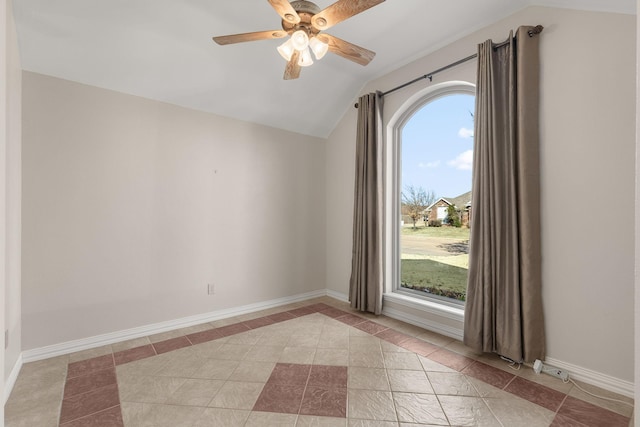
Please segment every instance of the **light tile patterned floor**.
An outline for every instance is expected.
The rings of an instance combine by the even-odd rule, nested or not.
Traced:
[[[375,317],[351,311],[345,304],[329,298],[321,299],[124,342],[24,365],[5,409],[5,426],[117,427],[284,426],[368,426],[373,427],[446,426],[627,426],[632,413],[631,406],[592,398],[570,385],[545,375],[537,375],[527,368],[515,371],[497,357],[474,354],[456,341],[386,317]],[[627,398],[590,387],[591,391],[632,402]]]

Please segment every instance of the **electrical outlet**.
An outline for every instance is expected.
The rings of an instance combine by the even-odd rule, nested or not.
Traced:
[[[214,295],[215,293],[215,285],[213,284],[208,284],[208,294],[210,295]]]

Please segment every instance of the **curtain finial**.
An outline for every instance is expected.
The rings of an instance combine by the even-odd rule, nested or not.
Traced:
[[[529,37],[532,37],[542,32],[544,28],[542,25],[538,25],[533,28],[534,29],[528,30],[528,33]]]

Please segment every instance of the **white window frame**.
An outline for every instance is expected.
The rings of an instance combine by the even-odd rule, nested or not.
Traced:
[[[400,257],[401,181],[402,166],[401,161],[402,129],[415,113],[427,104],[446,96],[457,94],[476,95],[475,84],[463,81],[449,81],[420,90],[406,100],[394,111],[385,128],[385,152],[384,165],[385,187],[385,218],[384,222],[385,244],[385,288],[384,301],[393,307],[383,310],[386,314],[456,338],[461,338],[462,334],[461,326],[464,318],[464,305],[448,299],[425,295],[420,296],[402,289],[400,285],[401,266]],[[430,320],[425,320],[415,313],[425,313]]]

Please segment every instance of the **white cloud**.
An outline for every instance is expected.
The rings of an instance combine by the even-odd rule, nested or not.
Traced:
[[[473,129],[468,129],[463,127],[459,130],[458,135],[459,137],[464,138],[466,139],[471,138],[474,136],[474,132]]]
[[[447,162],[448,165],[454,167],[459,170],[472,170],[473,158],[473,150],[468,150],[458,155],[454,160]]]
[[[421,168],[436,168],[440,165],[441,161],[440,160],[436,160],[436,161],[424,163],[421,162],[417,165]]]

